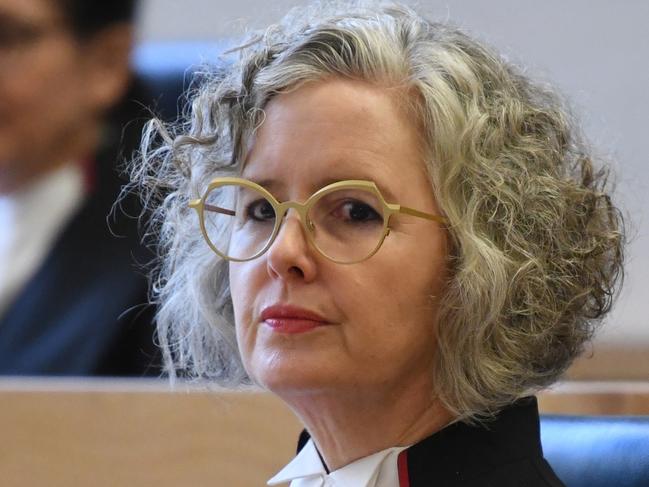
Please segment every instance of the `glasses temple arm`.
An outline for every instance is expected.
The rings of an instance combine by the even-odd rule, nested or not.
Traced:
[[[412,216],[423,218],[441,223],[447,223],[447,219],[444,217],[439,215],[435,215],[417,210],[409,207],[400,206],[399,212],[411,215]]]
[[[236,211],[230,210],[220,207],[204,203],[203,206],[204,209],[210,211],[224,214],[232,216],[236,216]],[[200,199],[196,200],[192,200],[189,204],[190,207],[195,208],[199,208],[201,201]]]
[[[208,204],[204,204],[204,209],[211,211],[220,213],[232,216],[236,216],[236,211],[230,210],[220,207]]]

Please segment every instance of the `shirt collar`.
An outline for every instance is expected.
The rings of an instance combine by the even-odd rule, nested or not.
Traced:
[[[16,296],[42,263],[58,237],[83,202],[84,194],[82,174],[78,164],[68,163],[42,176],[8,195],[0,195],[0,316],[4,313]]]
[[[290,482],[297,479],[319,478],[323,481],[327,478],[332,478],[334,485],[361,487],[378,487],[382,485],[398,485],[397,460],[398,454],[408,447],[395,447],[386,449],[355,461],[339,469],[328,474],[321,460],[314,443],[311,438],[293,460],[278,473],[268,481],[268,485],[272,486]],[[396,483],[392,480],[384,483],[384,479],[397,479]],[[376,483],[380,473],[381,484]]]
[[[300,451],[296,457],[290,462],[279,472],[266,483],[271,486],[289,482],[297,478],[316,477],[324,478],[327,474],[326,470],[320,458],[316,448],[311,438]]]

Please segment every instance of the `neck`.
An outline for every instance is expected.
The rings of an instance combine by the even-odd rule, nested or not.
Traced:
[[[0,160],[0,194],[9,194],[19,191],[49,173],[69,163],[79,163],[85,158],[94,153],[99,143],[101,135],[101,127],[99,122],[92,121],[80,128],[71,136],[67,138],[69,142],[60,144],[57,148],[39,152],[32,158],[11,162],[4,162]]]
[[[431,435],[452,421],[452,416],[431,392],[432,388],[415,388],[413,389],[372,393],[356,390],[346,393],[339,391],[329,391],[301,392],[295,395],[287,394],[280,394],[305,425],[330,471],[336,470],[356,460],[390,447],[409,446]]]

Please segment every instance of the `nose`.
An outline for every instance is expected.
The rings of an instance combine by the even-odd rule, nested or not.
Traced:
[[[316,275],[316,260],[315,251],[309,243],[308,238],[298,216],[294,210],[289,210],[281,224],[278,234],[266,253],[267,267],[270,277],[287,279],[298,278],[308,282],[313,280]]]

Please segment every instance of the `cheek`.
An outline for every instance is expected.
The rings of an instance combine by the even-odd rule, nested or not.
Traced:
[[[252,352],[252,346],[254,343],[254,336],[251,335],[256,329],[253,323],[254,296],[258,295],[259,288],[254,266],[249,263],[230,263],[229,268],[229,280],[235,320],[237,338],[242,355],[245,363],[248,355]]]
[[[84,102],[83,87],[74,75],[74,68],[70,67],[48,65],[44,66],[28,66],[17,77],[17,73],[12,73],[5,79],[0,82],[0,114],[3,120],[0,124],[2,131],[9,139],[5,141],[21,147],[19,151],[27,153],[33,152],[38,148],[42,148],[47,152],[54,150],[51,146],[64,142],[66,138],[71,136],[74,130],[83,124],[89,115],[86,111]],[[39,154],[37,158],[43,157]]]
[[[26,108],[39,106],[43,111],[42,116],[48,116],[45,109],[49,106],[60,106],[69,98],[74,95],[80,95],[79,90],[82,86],[81,74],[75,64],[75,59],[66,54],[46,56],[51,50],[41,53],[33,59],[26,60],[19,72],[9,73],[0,84],[2,88],[2,96],[15,108]]]
[[[353,311],[355,320],[365,324],[363,332],[368,343],[374,343],[382,353],[398,355],[406,350],[421,349],[422,353],[432,355],[434,349],[437,306],[445,281],[446,273],[443,259],[433,258],[428,265],[423,265],[421,261],[411,264],[412,259],[396,259],[398,265],[391,260],[383,265],[375,265],[372,273],[356,281],[352,300],[345,306]]]

